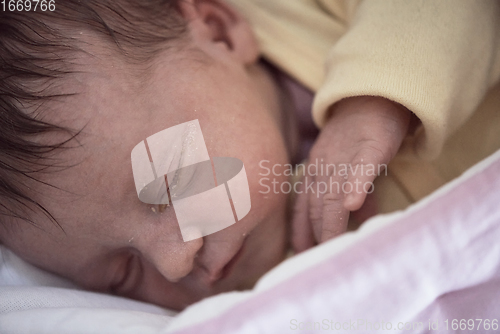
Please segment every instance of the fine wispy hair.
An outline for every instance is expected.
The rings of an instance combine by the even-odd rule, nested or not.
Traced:
[[[35,186],[44,184],[39,177],[43,173],[49,173],[68,165],[57,165],[56,153],[60,150],[71,149],[71,143],[76,142],[81,129],[71,129],[48,123],[40,115],[40,110],[50,107],[52,101],[62,96],[58,88],[66,77],[71,75],[74,69],[71,60],[74,55],[84,51],[79,47],[78,31],[91,31],[113,47],[123,59],[132,63],[147,63],[168,46],[170,41],[180,38],[185,32],[185,23],[179,13],[178,0],[149,0],[145,1],[123,0],[64,0],[55,2],[55,11],[8,11],[0,12],[0,226],[9,220],[22,220],[37,226],[36,217],[41,212],[58,225],[57,219],[33,197]],[[58,132],[64,134],[62,141],[48,144],[37,139],[50,132]]]

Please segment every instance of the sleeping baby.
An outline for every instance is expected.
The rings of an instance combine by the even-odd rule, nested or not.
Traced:
[[[221,0],[83,1],[67,0],[57,2],[53,11],[5,11],[0,13],[0,203],[1,207],[0,242],[29,263],[69,279],[87,289],[120,295],[179,310],[207,296],[226,291],[251,288],[258,278],[285,258],[290,247],[299,252],[344,233],[352,211],[375,213],[398,209],[424,196],[499,146],[498,140],[482,144],[480,152],[449,172],[438,174],[441,157],[459,156],[460,145],[444,148],[446,140],[476,112],[480,101],[500,77],[499,38],[494,32],[499,23],[498,3],[458,4],[444,1],[430,6],[395,1],[371,2],[300,2],[260,1],[239,2],[237,10]],[[159,131],[198,119],[209,157],[234,157],[244,163],[252,207],[242,219],[222,230],[187,241],[183,240],[174,206],[140,201],[134,181],[131,153],[136,145]],[[305,181],[293,190],[298,194],[291,210],[287,191],[265,192],[262,186],[262,161],[273,167],[273,180],[278,184],[290,181],[285,166],[305,158],[326,165],[323,175],[307,171],[302,175],[313,183],[370,184],[361,191],[346,191],[346,187],[308,188]],[[299,28],[290,28],[297,41],[313,39],[305,27],[309,24],[331,40],[316,44],[329,69],[323,77],[307,77],[316,72],[303,64],[288,65],[301,49],[292,41],[279,45],[288,24],[283,18],[293,13]],[[310,94],[317,92],[313,108],[314,122],[322,129],[307,157],[298,150],[305,138],[296,94],[289,82]],[[492,44],[472,49],[478,22]],[[368,165],[389,166],[387,177],[362,172]],[[402,197],[398,207],[383,207],[385,198]],[[266,31],[266,19],[273,16],[282,26]],[[449,12],[449,23],[437,28],[431,23]],[[335,173],[334,166],[349,165],[348,173]],[[484,121],[484,129],[494,126]],[[276,39],[265,37],[276,32]]]

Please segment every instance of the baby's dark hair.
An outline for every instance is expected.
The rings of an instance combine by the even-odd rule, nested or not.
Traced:
[[[68,149],[72,143],[77,142],[78,130],[65,128],[45,122],[40,116],[41,107],[50,108],[50,101],[61,97],[55,89],[62,79],[72,73],[71,57],[82,51],[78,37],[79,31],[92,31],[111,43],[124,59],[134,63],[146,63],[167,47],[169,41],[182,37],[185,31],[185,24],[178,7],[180,0],[62,0],[55,2],[55,11],[7,11],[0,12],[0,227],[9,218],[20,219],[37,226],[32,214],[40,211],[58,225],[57,221],[45,207],[33,198],[32,182],[44,183],[37,177],[41,173],[51,172],[56,164],[54,153],[62,149]],[[36,138],[50,132],[61,132],[67,135],[62,142],[42,145]]]

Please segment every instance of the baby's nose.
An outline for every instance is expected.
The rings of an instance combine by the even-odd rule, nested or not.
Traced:
[[[150,248],[149,255],[150,260],[159,272],[168,280],[175,283],[190,273],[193,269],[194,263],[198,252],[202,247],[204,242],[202,237],[188,242],[185,242],[181,239],[175,242],[164,244],[160,244]]]

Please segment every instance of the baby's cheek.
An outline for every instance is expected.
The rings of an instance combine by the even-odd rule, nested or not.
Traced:
[[[288,180],[282,176],[275,176],[271,174],[269,175],[257,175],[253,178],[249,178],[249,183],[251,199],[251,209],[250,213],[257,214],[262,219],[263,219],[270,215],[275,214],[279,211],[284,211],[288,195],[280,190],[280,185]]]

